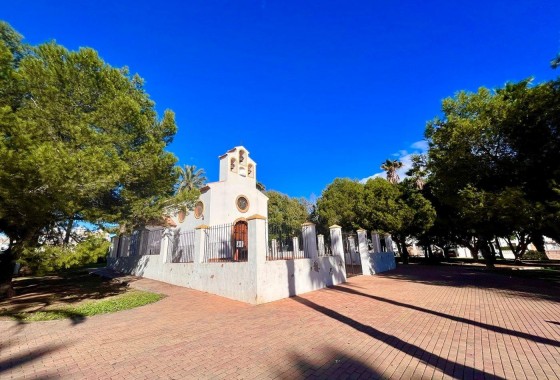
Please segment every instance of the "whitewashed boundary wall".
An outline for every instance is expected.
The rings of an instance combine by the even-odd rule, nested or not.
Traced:
[[[383,246],[380,242],[380,238],[378,234],[372,231],[371,237],[372,249],[368,246],[367,235],[367,231],[363,230],[358,230],[358,248],[359,249],[363,275],[372,275],[395,269],[396,265],[395,256],[393,251],[382,251]],[[393,248],[392,240],[389,235],[382,237],[385,241],[385,248]]]
[[[257,215],[248,218],[248,261],[222,262],[204,262],[208,226],[200,226],[194,232],[194,255],[193,262],[173,262],[173,234],[168,229],[163,235],[159,255],[130,255],[130,237],[114,238],[112,251],[108,259],[108,266],[120,272],[148,278],[211,293],[252,304],[258,304],[272,301],[342,283],[346,281],[340,234],[340,228],[331,229],[331,247],[332,256],[318,256],[315,225],[307,223],[302,227],[303,246],[309,258],[287,260],[267,261],[268,247],[266,218]],[[116,249],[124,254],[117,257]]]

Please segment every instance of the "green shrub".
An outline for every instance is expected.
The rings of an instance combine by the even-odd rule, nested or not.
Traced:
[[[525,260],[542,260],[540,261],[548,260],[548,258],[544,252],[540,252],[535,250],[529,250],[523,255],[522,259]]]
[[[37,248],[26,250],[22,255],[19,260],[22,265],[30,274],[39,275],[57,271],[61,269],[67,269],[95,263],[105,259],[110,246],[110,242],[99,236],[91,235],[75,246],[62,247],[64,246],[49,246],[45,245]]]

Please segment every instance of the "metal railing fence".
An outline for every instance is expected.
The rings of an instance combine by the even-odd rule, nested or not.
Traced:
[[[244,262],[248,261],[248,226],[246,222],[239,222],[234,224],[228,224],[212,226],[204,230],[205,234],[204,255],[203,262]]]
[[[295,228],[285,225],[268,225],[268,249],[267,260],[286,260],[308,258],[310,257],[309,249],[306,249],[303,240],[302,230],[299,228]],[[297,244],[294,246],[294,238],[297,238]]]
[[[195,247],[194,242],[195,232],[193,229],[188,231],[181,231],[175,234],[174,234],[168,247],[168,251],[170,254],[172,263],[185,263],[194,262],[194,249]]]

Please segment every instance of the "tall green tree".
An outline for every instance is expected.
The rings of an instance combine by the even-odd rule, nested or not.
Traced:
[[[271,190],[266,192],[268,199],[268,221],[269,229],[272,234],[279,233],[280,231],[284,234],[294,234],[299,231],[301,231],[302,224],[307,221],[309,215],[305,204],[302,199],[293,198],[276,191]]]
[[[361,226],[369,230],[374,230],[390,234],[397,245],[399,253],[404,263],[408,263],[408,252],[407,248],[412,238],[417,238],[431,228],[436,216],[435,211],[430,202],[416,189],[414,181],[410,180],[397,184],[393,184],[381,178],[369,179],[364,188],[364,196],[359,209],[359,218]]]
[[[423,190],[426,180],[428,173],[426,167],[426,156],[419,154],[414,154],[411,159],[412,165],[410,169],[406,173],[407,176],[412,179],[415,187],[419,190]]]
[[[528,79],[494,91],[484,88],[475,93],[460,92],[453,98],[445,99],[443,103],[443,118],[437,118],[428,124],[426,134],[430,143],[428,166],[431,173],[430,186],[440,203],[458,228],[456,236],[462,237],[461,245],[468,245],[475,256],[480,250],[489,266],[493,265],[494,255],[492,244],[496,236],[507,237],[517,234],[525,242],[525,235],[529,235],[534,243],[542,239],[543,234],[558,238],[560,165],[560,87],[557,80],[533,86]]]
[[[137,75],[130,75],[127,69],[114,68],[103,61],[94,49],[82,48],[78,51],[71,51],[53,42],[25,48],[21,44],[17,33],[4,23],[0,27],[0,163],[0,231],[5,233],[11,240],[9,251],[1,255],[0,274],[4,292],[10,283],[12,264],[24,249],[36,247],[40,234],[50,225],[67,220],[85,220],[97,223],[120,223],[124,226],[138,225],[160,217],[162,208],[173,196],[177,177],[174,168],[176,157],[165,150],[176,132],[174,113],[167,110],[159,120],[153,102],[143,88],[143,80]]]
[[[359,208],[363,198],[363,191],[364,185],[357,181],[344,178],[336,178],[322,193],[320,197],[317,201],[316,212],[318,221],[325,229],[332,225],[340,225],[344,231],[349,231],[354,230],[361,227],[358,214]]]

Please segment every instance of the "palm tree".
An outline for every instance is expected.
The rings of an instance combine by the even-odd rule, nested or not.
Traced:
[[[401,168],[403,165],[403,163],[397,160],[391,160],[387,159],[381,166],[380,168],[385,171],[387,172],[387,179],[390,183],[394,184],[398,183],[400,179],[397,173],[397,170]]]
[[[185,165],[182,167],[176,167],[179,175],[179,183],[177,191],[178,192],[185,190],[190,191],[188,190],[199,189],[205,185],[207,178],[206,180],[204,169],[197,169],[195,165]]]

